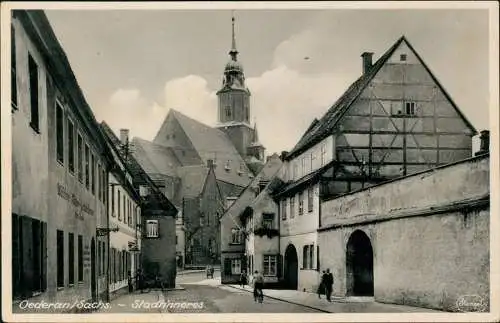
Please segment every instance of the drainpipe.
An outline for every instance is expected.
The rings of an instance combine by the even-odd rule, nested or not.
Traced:
[[[137,257],[134,257],[137,259],[134,259],[135,265],[135,274],[137,277],[138,265],[138,264],[140,256],[138,235],[138,230],[139,226],[138,219],[139,219],[137,209],[141,208],[140,207],[140,200],[139,202],[135,208],[135,218],[136,216],[135,225],[135,237],[137,252]]]

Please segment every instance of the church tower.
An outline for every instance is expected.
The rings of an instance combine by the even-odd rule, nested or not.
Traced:
[[[254,141],[255,134],[253,129],[250,124],[250,91],[246,86],[243,66],[237,59],[238,52],[236,48],[235,31],[235,20],[233,15],[232,20],[232,45],[229,54],[230,58],[225,67],[224,72],[221,89],[217,92],[218,100],[218,122],[217,127],[226,133],[240,154],[245,159],[249,158],[248,149]]]

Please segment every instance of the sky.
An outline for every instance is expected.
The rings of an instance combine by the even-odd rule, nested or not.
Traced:
[[[244,66],[247,85],[251,92],[251,120],[257,124],[260,139],[268,154],[292,149],[314,118],[320,118],[346,89],[361,75],[362,65],[360,56],[364,51],[374,52],[374,61],[404,34],[465,115],[479,131],[489,128],[489,75],[488,62],[489,56],[488,11],[481,9],[393,9],[332,9],[258,10],[238,9],[234,11],[236,40],[240,60]],[[80,86],[98,121],[105,120],[117,134],[120,128],[130,129],[131,136],[152,140],[170,109],[175,109],[208,125],[215,125],[217,108],[216,91],[221,87],[223,71],[231,44],[231,10],[47,10],[46,14],[69,60]]]

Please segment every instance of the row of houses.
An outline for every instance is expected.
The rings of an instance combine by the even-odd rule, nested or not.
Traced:
[[[337,297],[370,296],[378,301],[457,311],[457,300],[464,295],[478,295],[489,305],[489,131],[481,132],[481,151],[472,156],[472,136],[478,134],[404,35],[392,45],[376,62],[372,62],[373,53],[362,53],[362,74],[320,119],[315,119],[292,150],[272,157],[239,196],[227,199],[228,205],[221,220],[222,283],[236,283],[243,271],[251,275],[256,270],[262,273],[267,285],[316,292],[324,269],[331,269],[335,281],[333,293]]]
[[[151,275],[159,273],[170,286],[175,285],[175,225],[177,210],[128,151],[129,143],[125,131],[120,140],[106,124],[97,122],[79,87],[67,58],[42,10],[13,10],[11,18],[11,65],[12,171],[12,292],[14,303],[25,299],[54,302],[108,299],[126,286],[128,274],[134,276],[139,267]]]

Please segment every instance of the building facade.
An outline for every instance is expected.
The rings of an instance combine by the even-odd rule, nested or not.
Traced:
[[[110,231],[109,236],[110,247],[109,252],[109,292],[114,297],[121,291],[128,291],[125,289],[128,285],[128,273],[134,278],[140,265],[141,235],[141,198],[138,191],[133,184],[133,178],[126,163],[123,159],[119,149],[108,141],[108,144],[113,154],[115,167],[112,168],[109,174],[109,183],[107,191],[108,197],[108,218]],[[128,134],[125,129],[121,134],[121,148],[128,146]]]
[[[107,291],[105,251],[107,247],[107,240],[97,234],[98,229],[107,227],[106,206],[107,176],[112,160],[96,121],[76,81],[68,61],[43,12],[14,10],[11,25],[11,59],[12,148],[12,286],[14,299],[44,300],[49,302],[104,299]]]
[[[118,232],[114,233],[115,237],[116,247],[113,252],[114,267],[113,288],[118,289],[125,285],[122,275],[127,273],[129,268],[134,271],[141,269],[147,278],[153,278],[157,276],[169,287],[174,287],[177,270],[176,265],[176,247],[175,240],[177,208],[171,203],[162,190],[158,187],[133,156],[129,142],[127,129],[120,129],[120,138],[117,137],[106,123],[102,121],[101,128],[109,145],[114,146],[114,151],[124,166],[125,171],[115,170],[125,184],[120,191],[121,185],[113,185],[116,199],[112,205],[116,206],[115,212],[116,216],[113,222],[117,223]],[[134,229],[134,216],[140,216],[135,225],[139,232]],[[137,206],[137,201],[141,212],[131,210],[133,206]],[[135,204],[126,196],[134,198]],[[135,243],[129,243],[140,239]],[[131,182],[133,189],[129,186]],[[132,251],[135,256],[131,256]],[[123,245],[127,242],[127,246]]]
[[[323,265],[320,260],[323,247],[318,239],[317,229],[322,226],[321,205],[324,200],[369,187],[386,181],[468,158],[472,156],[472,137],[477,132],[464,116],[427,66],[405,37],[401,37],[397,42],[373,64],[372,53],[363,53],[362,58],[363,73],[319,120],[315,120],[293,149],[285,156],[286,183],[274,196],[279,200],[281,217],[280,230],[282,252],[284,256],[284,281],[291,289],[316,290],[319,278],[319,272]]]
[[[258,186],[255,199],[250,203],[240,215],[240,219],[243,227],[248,236],[245,242],[246,271],[250,280],[251,281],[256,270],[263,275],[265,288],[280,287],[283,274],[283,269],[282,265],[283,261],[280,248],[279,206],[274,199],[272,194],[276,188],[283,184],[282,180],[279,175],[281,169],[282,163],[278,155],[274,154],[268,158],[268,161],[264,167],[268,166],[272,169],[276,170],[275,174],[269,178],[260,180]]]
[[[322,268],[330,268],[335,278],[333,294],[337,296],[373,296],[376,301],[424,307],[450,311],[460,311],[458,300],[464,295],[477,295],[483,299],[486,312],[489,304],[489,269],[490,221],[489,154],[483,154],[472,158],[431,169],[340,196],[321,203],[321,225],[319,229],[320,261]]]
[[[266,198],[268,193],[265,189],[281,167],[281,161],[276,154],[269,157],[267,162],[244,190],[237,197],[230,197],[221,220],[221,283],[234,283],[238,281],[243,270],[248,272],[259,267],[262,271],[263,265],[260,261],[260,254],[257,255],[257,251],[266,250],[274,254],[268,256],[277,256],[278,238],[276,234],[271,233],[272,229],[277,229],[278,219],[273,217],[274,201]],[[265,223],[267,229],[263,229],[261,211],[265,211],[266,215],[272,221]],[[276,270],[276,275],[270,271],[266,280],[271,283],[280,271]],[[265,246],[260,240],[270,239]]]

